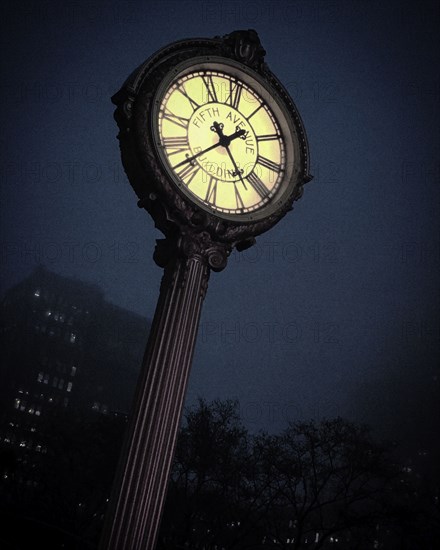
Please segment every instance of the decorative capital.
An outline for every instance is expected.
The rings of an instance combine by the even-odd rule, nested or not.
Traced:
[[[178,257],[188,259],[196,259],[205,264],[212,270],[216,272],[222,271],[226,267],[228,258],[232,249],[231,245],[214,241],[211,236],[207,231],[201,231],[197,232],[189,229],[184,231],[179,235],[169,235],[166,239],[157,239],[154,255],[155,262],[161,267],[165,267],[174,258]]]

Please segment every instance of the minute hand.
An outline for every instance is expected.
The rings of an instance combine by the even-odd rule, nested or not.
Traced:
[[[205,153],[210,151],[220,145],[224,146],[227,148],[230,142],[238,137],[240,137],[246,133],[244,129],[236,131],[233,135],[227,136],[221,135],[219,142],[213,145],[182,161],[173,167],[174,169],[179,167],[182,165],[192,161]],[[227,144],[223,143],[227,141]]]
[[[245,136],[246,132],[244,129],[242,129],[238,130],[229,136],[222,136],[221,141],[221,142],[226,148],[229,146],[230,142],[239,137]]]
[[[187,158],[179,163],[172,168],[174,169],[179,167],[182,165],[192,161],[205,153],[221,145],[220,140],[219,142],[199,152],[192,156]]]

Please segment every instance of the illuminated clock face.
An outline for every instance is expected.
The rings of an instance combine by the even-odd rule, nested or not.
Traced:
[[[155,125],[156,146],[165,167],[180,190],[201,207],[221,217],[248,220],[261,218],[280,205],[282,197],[292,177],[294,154],[291,129],[283,109],[263,82],[232,64],[206,62],[176,70],[158,93],[153,119]]]

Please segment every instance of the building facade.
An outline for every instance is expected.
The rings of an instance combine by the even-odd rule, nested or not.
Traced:
[[[39,266],[29,277],[7,292],[1,305],[1,328],[2,366],[0,372],[0,443],[3,454],[15,458],[4,462],[2,476],[14,476],[14,482],[37,487],[45,454],[50,453],[55,432],[74,416],[90,420],[95,415],[124,416],[129,410],[149,331],[149,322],[145,318],[107,302],[99,287],[81,281],[60,276]]]

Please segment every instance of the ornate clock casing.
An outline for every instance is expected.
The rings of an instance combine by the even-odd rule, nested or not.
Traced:
[[[112,100],[117,106],[115,117],[120,130],[119,136],[123,166],[139,199],[138,204],[151,214],[158,228],[167,236],[179,233],[203,234],[208,239],[221,243],[230,250],[235,246],[241,250],[253,245],[255,236],[264,232],[275,224],[292,208],[293,202],[301,197],[304,183],[310,182],[308,144],[301,118],[286,90],[264,62],[265,52],[254,30],[234,32],[221,38],[182,40],[160,50],[133,72]]]

